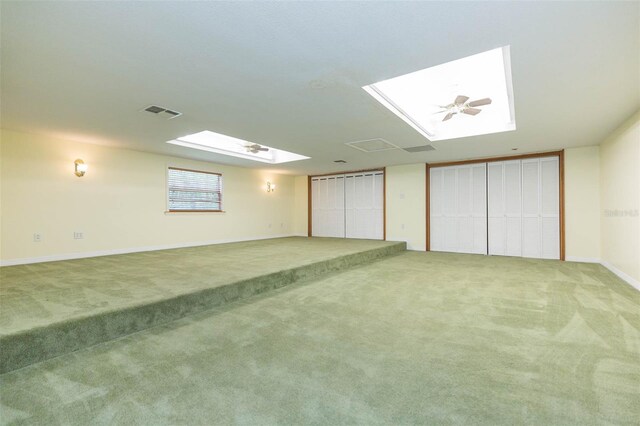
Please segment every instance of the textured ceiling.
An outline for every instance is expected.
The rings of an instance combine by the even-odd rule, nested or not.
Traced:
[[[309,156],[311,160],[273,166],[274,170],[302,174],[509,154],[516,148],[522,153],[596,144],[640,107],[640,2],[265,2],[1,2],[2,124],[5,128],[222,163],[264,168],[264,164],[166,145],[166,140],[207,129]],[[346,146],[344,142],[381,138],[403,148],[423,145],[429,142],[365,93],[361,86],[505,45],[511,45],[517,131],[433,143],[435,151],[412,153],[401,150],[365,153]],[[153,103],[184,113],[178,118],[166,121],[138,111]],[[347,164],[334,164],[334,159],[345,159]]]

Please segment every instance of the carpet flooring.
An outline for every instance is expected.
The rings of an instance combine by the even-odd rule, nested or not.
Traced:
[[[536,424],[637,424],[640,417],[640,293],[599,265],[528,259],[451,254],[406,252],[379,261],[265,293],[24,368],[0,376],[0,424],[248,424]]]

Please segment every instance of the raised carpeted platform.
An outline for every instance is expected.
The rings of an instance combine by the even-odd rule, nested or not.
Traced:
[[[101,257],[0,268],[0,374],[31,364],[171,321],[233,301],[296,282],[317,277],[404,251],[405,243],[364,240],[294,237]]]

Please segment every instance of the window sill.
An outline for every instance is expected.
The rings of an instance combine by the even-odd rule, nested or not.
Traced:
[[[165,211],[164,214],[167,215],[175,215],[175,214],[179,215],[186,214],[186,215],[201,214],[207,215],[208,214],[215,214],[226,213],[226,211],[222,210],[211,210],[207,211]]]

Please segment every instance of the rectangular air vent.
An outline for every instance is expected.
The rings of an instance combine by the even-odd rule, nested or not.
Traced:
[[[412,153],[432,151],[436,149],[431,145],[421,145],[423,146],[418,146],[406,148],[401,148],[407,152]]]
[[[182,113],[175,111],[156,105],[152,105],[145,108],[144,107],[144,111],[157,115],[166,119],[170,119],[175,118],[183,114]]]
[[[385,140],[380,138],[366,140],[350,142],[345,143],[346,145],[364,152],[375,152],[391,150],[400,148]]]

